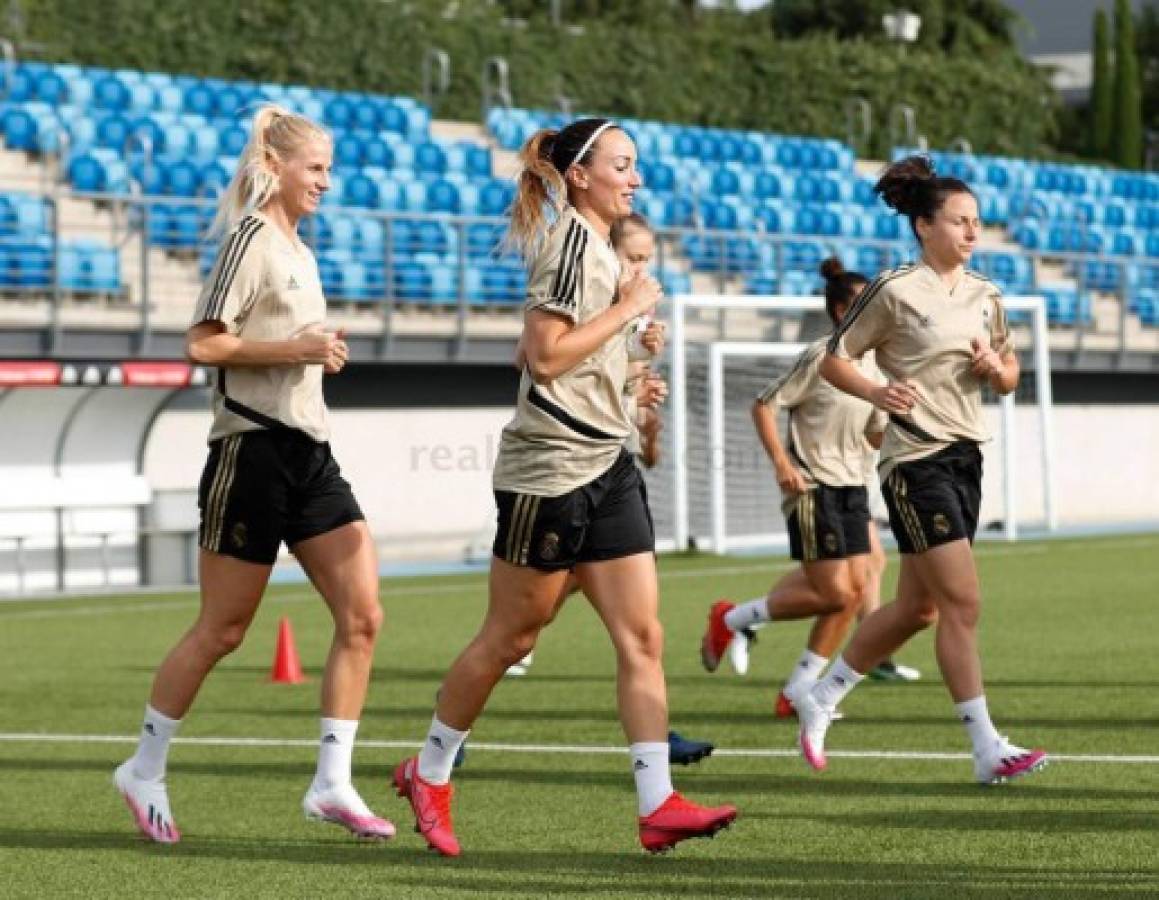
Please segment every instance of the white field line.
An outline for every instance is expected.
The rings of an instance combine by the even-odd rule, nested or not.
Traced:
[[[135,602],[127,600],[61,609],[25,609],[5,614],[0,603],[0,622],[147,612],[161,612],[199,608],[199,600],[192,598],[188,600]],[[775,562],[661,572],[660,581],[716,577],[776,572],[794,568],[798,564],[790,560],[779,560]],[[395,597],[480,593],[486,589],[481,575],[478,581],[452,585],[412,586],[393,586],[389,578],[384,582],[383,597],[388,600]],[[1040,555],[1049,552],[1050,543],[1007,546],[982,545],[975,548],[975,555],[981,559],[1006,556]],[[1146,536],[1094,542],[1089,544],[1074,543],[1067,550],[1150,547],[1157,543],[1156,537]],[[314,591],[306,589],[272,594],[264,603],[294,603],[318,598]],[[47,597],[36,600],[38,604],[52,604],[73,598],[65,597]]]
[[[469,750],[515,753],[583,755],[624,755],[629,751],[623,746],[545,744],[513,744],[470,741]],[[135,744],[138,738],[132,735],[104,735],[25,733],[0,733],[0,743],[87,744]],[[224,747],[317,748],[318,740],[244,737],[175,737],[174,743],[195,746]],[[831,750],[826,755],[837,758],[948,761],[970,760],[972,755],[961,752],[909,751],[845,751]],[[1159,755],[1118,755],[1050,754],[1051,761],[1067,762],[1159,765]],[[739,748],[715,749],[712,756],[746,758],[789,758],[799,756],[799,751],[791,749]],[[419,749],[422,742],[402,740],[359,740],[358,747],[373,749]]]

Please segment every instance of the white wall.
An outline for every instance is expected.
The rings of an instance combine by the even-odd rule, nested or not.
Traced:
[[[343,410],[332,414],[334,452],[388,558],[460,558],[468,543],[485,544],[495,516],[489,479],[499,432],[511,416],[510,409]],[[1055,408],[1056,500],[1060,525],[1074,526],[1156,521],[1159,511],[1159,405],[1145,406],[1061,406]],[[156,492],[186,491],[193,499],[204,460],[208,413],[181,411],[161,415],[146,450],[146,475]],[[1037,413],[1028,407],[1017,412],[1019,521],[1032,524],[1044,518],[1040,471],[1041,456]],[[1001,429],[996,407],[989,412],[996,440],[987,446],[982,524],[1004,517],[1001,472]]]

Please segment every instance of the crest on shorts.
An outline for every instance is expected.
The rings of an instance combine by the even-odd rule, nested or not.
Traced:
[[[248,535],[248,529],[244,522],[239,522],[234,524],[231,530],[231,540],[235,549],[240,549],[244,547],[247,541]]]
[[[838,541],[836,535],[833,533],[827,533],[823,539],[826,550],[831,553],[836,552],[838,548]]]
[[[541,559],[548,562],[554,561],[559,556],[560,540],[558,534],[551,532],[547,532],[543,537],[541,541],[539,554]]]
[[[946,515],[939,512],[934,515],[932,519],[933,529],[938,536],[944,536],[950,533],[951,527],[950,523]]]

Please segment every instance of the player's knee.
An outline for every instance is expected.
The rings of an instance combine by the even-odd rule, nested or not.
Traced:
[[[514,634],[499,649],[498,655],[501,663],[504,668],[508,667],[520,661],[529,653],[534,650],[538,635],[538,630],[529,630]]]
[[[355,608],[348,611],[342,618],[339,628],[341,639],[348,645],[367,646],[372,647],[383,625],[384,619],[384,612],[376,596],[371,600],[360,604]]]
[[[657,619],[646,623],[641,623],[632,628],[623,644],[623,653],[633,662],[658,662],[663,655],[664,637],[663,627]]]
[[[914,621],[920,631],[935,625],[938,620],[938,612],[936,604],[929,602],[919,606],[914,612]]]
[[[851,581],[846,583],[833,586],[833,588],[822,595],[827,602],[823,614],[853,613],[862,606],[864,585]]]
[[[247,623],[229,623],[201,628],[200,643],[207,655],[214,659],[220,659],[230,654],[240,647],[247,632]]]

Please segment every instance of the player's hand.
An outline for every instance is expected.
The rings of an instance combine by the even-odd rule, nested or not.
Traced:
[[[971,372],[980,380],[990,381],[1004,374],[1005,368],[1000,355],[987,344],[983,344],[979,339],[975,338],[970,341],[973,354],[971,366]]]
[[[808,488],[804,475],[796,466],[789,464],[782,467],[778,467],[776,472],[777,482],[781,490],[786,494],[803,494]]]
[[[339,374],[345,366],[349,358],[349,348],[345,340],[346,334],[345,329],[339,329],[334,335],[334,340],[331,346],[329,355],[324,365],[324,372],[329,375]]]
[[[311,327],[302,331],[293,339],[299,362],[306,364],[319,364],[326,365],[330,360],[335,345],[338,341],[337,335],[317,327]]]
[[[656,307],[663,294],[660,284],[657,279],[642,271],[636,273],[621,283],[620,288],[620,302],[623,306],[629,322],[641,316],[650,314]]]
[[[878,387],[870,394],[870,399],[874,406],[887,412],[898,414],[909,414],[917,400],[917,391],[910,382],[891,382]]]
[[[666,329],[664,323],[657,321],[651,321],[640,337],[641,345],[654,357],[660,355],[665,345],[665,333]]]
[[[649,372],[641,380],[637,392],[637,405],[647,409],[654,409],[663,404],[668,395],[668,386],[665,380],[660,376]]]

